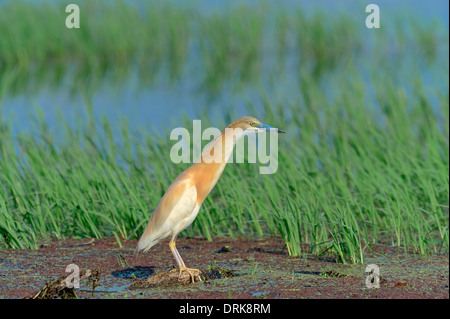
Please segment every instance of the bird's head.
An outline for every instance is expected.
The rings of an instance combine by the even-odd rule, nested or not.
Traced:
[[[253,117],[248,116],[244,116],[235,121],[228,126],[228,128],[239,128],[243,130],[246,134],[251,133],[256,133],[265,131],[269,131],[271,128],[276,129],[278,133],[285,133],[285,132],[271,126],[263,123],[257,119]]]

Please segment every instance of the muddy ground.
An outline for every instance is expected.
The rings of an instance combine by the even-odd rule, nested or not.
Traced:
[[[175,262],[169,249],[168,242],[159,243],[148,253],[137,256],[133,254],[137,241],[123,241],[121,249],[114,239],[88,240],[57,240],[44,243],[39,250],[0,250],[0,298],[22,298],[34,294],[51,281],[67,274],[65,270],[68,264],[77,264],[81,270],[92,269],[99,269],[101,273],[97,285],[93,292],[92,283],[83,280],[76,292],[77,298],[191,298],[195,299],[210,298],[449,298],[449,255],[418,256],[411,253],[405,255],[404,249],[385,246],[373,246],[374,252],[366,257],[364,265],[347,265],[336,263],[332,258],[319,258],[309,255],[298,257],[289,257],[283,247],[282,239],[245,239],[233,240],[220,238],[210,242],[200,239],[190,239],[180,238],[177,242],[177,247],[187,266],[205,271],[216,268],[226,269],[237,276],[222,276],[193,284],[131,289],[129,287],[156,273],[175,269]],[[381,278],[380,288],[367,288],[365,268],[370,264],[379,265]]]

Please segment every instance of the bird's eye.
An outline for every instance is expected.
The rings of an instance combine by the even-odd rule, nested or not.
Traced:
[[[251,122],[250,125],[254,127],[256,126],[256,123],[255,122]]]

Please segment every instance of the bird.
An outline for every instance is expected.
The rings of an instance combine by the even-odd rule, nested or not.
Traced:
[[[194,221],[204,200],[213,189],[222,174],[235,145],[238,139],[245,135],[272,130],[278,133],[286,133],[278,129],[266,124],[251,116],[244,116],[231,123],[210,143],[204,148],[200,160],[179,174],[166,191],[154,211],[138,243],[134,253],[145,252],[163,240],[170,237],[169,247],[179,267],[179,277],[186,271],[194,283],[194,277],[201,281],[199,269],[187,268],[176,247],[176,237]]]

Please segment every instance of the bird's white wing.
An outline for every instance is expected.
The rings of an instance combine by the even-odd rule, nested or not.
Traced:
[[[165,193],[155,210],[140,240],[136,249],[138,251],[142,250],[146,251],[160,241],[170,236],[173,236],[177,234],[185,228],[184,221],[194,212],[197,205],[197,194],[196,187],[186,178],[177,178]]]

